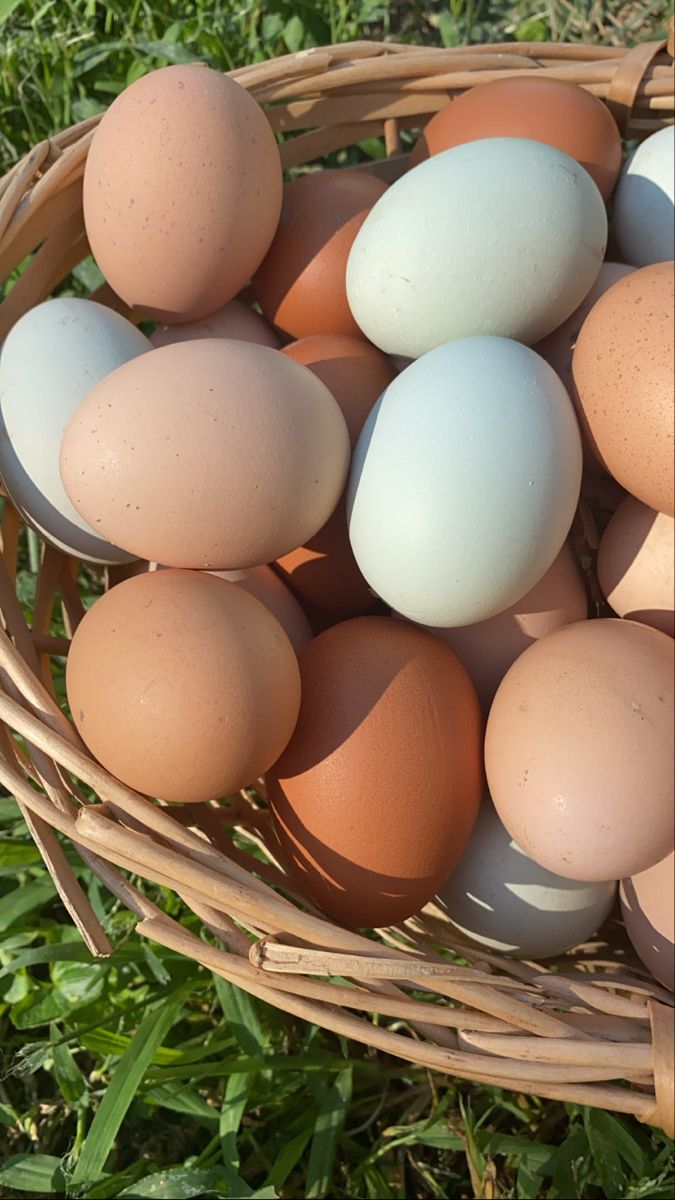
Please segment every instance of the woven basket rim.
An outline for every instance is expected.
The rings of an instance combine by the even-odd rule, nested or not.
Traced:
[[[298,1017],[396,1056],[465,1079],[633,1114],[673,1135],[673,998],[640,968],[612,958],[613,947],[598,943],[564,959],[555,973],[463,942],[433,905],[397,929],[379,931],[378,940],[341,928],[316,912],[302,909],[270,846],[268,811],[249,790],[231,799],[230,806],[160,807],[122,785],[92,759],[53,696],[49,655],[63,654],[84,611],[76,584],[77,562],[44,545],[31,626],[26,621],[14,590],[21,517],[8,499],[4,502],[0,575],[0,781],[16,799],[62,898],[93,955],[113,952],[54,834],[60,830],[111,892],[138,917],[138,932],[202,964],[260,998]],[[287,135],[280,148],[285,168],[298,167],[371,136],[383,136],[388,159],[364,167],[393,179],[403,170],[400,130],[415,128],[463,89],[505,74],[539,73],[576,82],[606,102],[626,136],[640,138],[674,121],[675,91],[672,56],[661,41],[626,49],[569,43],[499,43],[450,50],[362,41],[300,52],[230,72],[262,104],[275,131]],[[35,146],[0,179],[0,279],[5,279],[31,253],[31,262],[0,305],[0,341],[23,312],[46,298],[89,252],[81,212],[82,179],[88,147],[100,116],[94,116]],[[216,940],[207,943],[167,916],[129,881],[124,871],[173,888]],[[263,864],[230,841],[230,829],[242,829],[267,855]],[[60,597],[68,638],[49,635],[54,597]],[[138,320],[105,286],[93,296]],[[372,1013],[404,1023],[408,1033],[371,1023]],[[469,968],[448,961],[440,947],[463,956]],[[91,787],[100,802],[88,803],[79,785]],[[22,735],[28,751],[21,749],[10,732]]]

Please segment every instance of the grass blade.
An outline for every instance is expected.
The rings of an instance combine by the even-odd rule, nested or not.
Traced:
[[[337,1146],[337,1139],[343,1127],[352,1092],[352,1069],[348,1068],[339,1074],[332,1085],[325,1088],[320,1095],[318,1113],[315,1122],[307,1170],[307,1180],[306,1193],[307,1200],[316,1200],[327,1195],[330,1189]]]
[[[71,1187],[80,1186],[87,1182],[94,1182],[100,1175],[126,1113],[157,1049],[177,1019],[184,999],[184,989],[170,997],[149,1007],[128,1048],[119,1061],[83,1144],[71,1181]]]
[[[36,1154],[18,1154],[8,1159],[0,1168],[0,1188],[26,1192],[32,1195],[47,1195],[64,1194],[65,1182],[61,1166],[61,1160],[55,1156]]]

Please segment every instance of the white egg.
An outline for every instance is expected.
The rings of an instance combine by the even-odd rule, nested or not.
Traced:
[[[41,303],[24,315],[10,331],[0,353],[0,473],[13,503],[28,522],[48,541],[70,554],[93,562],[116,563],[129,561],[134,557],[99,537],[73,507],[62,484],[59,468],[60,445],[67,422],[90,389],[121,364],[151,349],[148,339],[121,315],[95,302],[74,298],[58,298]]]
[[[624,165],[615,193],[613,215],[616,237],[624,257],[629,264],[640,267],[675,258],[675,128],[671,126],[655,132],[640,144]]]
[[[347,267],[347,294],[352,313],[365,335],[386,353],[414,358],[452,339],[491,333],[531,344],[553,331],[569,317],[591,289],[603,260],[607,236],[607,217],[600,193],[586,170],[563,152],[542,143],[516,138],[493,138],[466,143],[429,158],[395,182],[375,204],[354,240]]]
[[[557,955],[588,940],[601,926],[612,909],[617,887],[615,882],[581,882],[563,878],[537,865],[524,853],[502,825],[490,799],[485,797],[469,845],[454,872],[439,892],[437,902],[455,928],[481,945],[527,959],[540,959]]]
[[[467,625],[497,615],[525,595],[548,570],[561,549],[572,522],[580,490],[582,460],[581,439],[572,404],[558,376],[538,354],[517,342],[495,337],[478,337],[449,342],[415,361],[390,384],[370,414],[354,453],[347,497],[350,540],[359,567],[372,589],[397,612],[419,623],[438,627]]]

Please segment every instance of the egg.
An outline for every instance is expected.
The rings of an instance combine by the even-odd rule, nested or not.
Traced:
[[[359,329],[350,311],[345,291],[345,273],[348,255],[357,233],[373,205],[386,190],[386,184],[368,173],[328,171],[308,174],[286,185],[279,227],[268,253],[254,276],[253,287],[265,317],[285,335],[294,339],[320,334],[359,335]]]
[[[361,337],[328,335],[318,335],[297,340],[284,347],[283,354],[308,367],[328,388],[338,404],[346,421],[352,447],[354,448],[370,410],[390,382],[395,378],[396,372],[389,359],[375,347],[364,341]]]
[[[481,747],[482,730],[478,699],[465,671],[451,651],[422,630],[386,617],[360,617],[334,626],[314,639],[300,654],[302,703],[296,731],[283,755],[266,776],[269,801],[285,862],[304,894],[332,918],[350,926],[375,927],[401,921],[421,908],[432,896],[464,851],[478,810],[482,786]]]
[[[489,619],[513,605],[541,579],[561,550],[574,516],[581,480],[581,441],[572,404],[555,372],[529,348],[503,338],[479,337],[454,341],[424,355],[394,380],[370,414],[354,452],[347,501],[350,537],[357,563],[374,592],[399,613],[416,622],[437,627],[462,626]]]
[[[606,250],[607,220],[603,201],[588,173],[569,156],[542,143],[516,138],[488,138],[452,148],[423,162],[396,181],[376,203],[355,238],[347,264],[347,294],[351,311],[365,336],[390,355],[416,357],[448,341],[473,335],[498,335],[533,344],[561,325],[581,303],[596,279]]]
[[[297,654],[312,637],[312,630],[308,619],[292,592],[278,576],[270,566],[263,565],[244,571],[212,572],[218,577],[232,583],[252,595],[263,604],[268,611],[274,615],[286,633]]]
[[[463,627],[429,630],[450,647],[464,665],[477,691],[483,710],[487,714],[499,684],[510,666],[529,645],[564,625],[585,619],[588,614],[588,601],[585,587],[570,547],[566,542],[551,567],[527,594],[503,612],[487,620]]]
[[[635,950],[646,967],[660,983],[671,991],[675,990],[675,854],[671,853],[651,868],[622,882],[620,890],[622,913],[628,934]]]
[[[326,525],[308,542],[278,560],[275,569],[303,601],[327,613],[340,617],[357,616],[372,608],[375,598],[357,566],[349,540],[345,504],[342,499]],[[381,393],[395,375],[392,365],[381,352],[361,339],[344,336],[318,335],[292,343],[283,350],[284,354],[309,367],[329,389],[339,405],[346,421],[352,446],[356,444],[366,417]]]
[[[438,892],[437,903],[453,927],[476,943],[524,959],[540,959],[552,957],[584,942],[600,928],[612,909],[616,893],[616,882],[586,882],[567,879],[539,866],[513,840],[500,820],[489,797],[484,798],[469,844],[450,877]]]
[[[282,170],[275,138],[262,109],[242,86],[224,74],[197,64],[169,66],[143,75],[116,97],[97,126],[87,155],[83,188],[84,219],[90,247],[108,283],[129,306],[167,323],[196,320],[215,312],[238,293],[258,267],[270,245],[279,220],[282,195]]]
[[[674,642],[662,632],[628,620],[600,619],[568,625],[533,644],[512,665],[498,689],[488,719],[485,742],[485,760],[488,786],[499,817],[514,840],[539,865],[567,878],[589,881],[609,881],[632,875],[653,865],[673,850],[673,692]]]
[[[8,334],[0,355],[0,474],[18,512],[41,536],[65,553],[94,562],[110,563],[127,561],[131,555],[103,538],[76,510],[64,489],[58,469],[61,440],[68,421],[90,388],[124,363],[150,350],[148,339],[123,317],[96,303],[82,299],[61,297],[41,303],[24,314]]]
[[[206,802],[250,784],[275,761],[290,739],[300,708],[300,678],[296,656],[280,624],[253,595],[204,573],[169,570],[144,573],[118,584],[93,604],[79,624],[72,641],[66,668],[67,698],[77,730],[94,757],[121,781],[138,791],[171,802]]]
[[[624,165],[614,199],[613,216],[614,231],[623,256],[627,262],[639,267],[675,259],[675,128],[668,126],[653,133],[637,147]]]
[[[572,364],[572,354],[582,325],[586,317],[599,298],[620,279],[636,269],[623,263],[606,262],[601,265],[600,271],[591,289],[578,307],[566,321],[545,338],[534,345],[533,349],[544,358],[560,377],[570,394],[573,389]],[[591,452],[588,459],[589,465],[593,464],[597,468],[597,462]]]
[[[261,316],[239,300],[231,300],[229,303],[206,318],[185,324],[160,326],[150,337],[151,343],[155,348],[181,341],[211,338],[231,338],[236,340],[247,341],[277,349],[280,345],[278,337]]]
[[[70,421],[62,442],[61,471],[66,492],[83,517],[135,556],[182,568],[242,569],[268,563],[313,536],[330,516],[342,494],[349,463],[349,439],[343,415],[327,388],[308,369],[270,348],[229,339],[210,339],[163,346],[114,372],[89,392]]]
[[[675,519],[649,508],[629,495],[623,501],[611,519],[600,542],[597,563],[598,582],[609,604],[619,615],[654,627],[673,637],[675,632]]]
[[[539,76],[535,70],[526,76],[499,79],[467,90],[434,115],[425,127],[411,155],[411,165],[415,165],[430,156],[461,144],[484,138],[507,137],[523,138],[545,143],[566,153],[587,170],[606,202],[614,188],[621,166],[622,150],[619,130],[607,106],[594,95],[573,83]]]
[[[573,353],[573,379],[577,407],[586,436],[598,460],[619,484],[649,507],[675,516],[675,467],[674,460],[675,416],[672,397],[675,389],[675,352],[673,338],[675,264],[671,262],[641,268],[619,280],[597,301],[583,323]]]

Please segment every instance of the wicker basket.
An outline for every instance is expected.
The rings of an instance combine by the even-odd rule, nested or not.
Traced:
[[[651,980],[634,957],[618,920],[609,921],[600,940],[566,956],[552,969],[499,956],[461,942],[433,904],[403,926],[366,937],[337,926],[310,909],[302,909],[276,855],[262,783],[221,805],[159,806],[127,789],[93,761],[54,698],[49,656],[67,653],[68,640],[49,636],[54,597],[59,596],[69,637],[83,614],[75,561],[44,546],[31,627],[24,619],[14,588],[20,519],[5,500],[0,571],[0,782],[14,795],[63,900],[93,955],[108,955],[111,947],[62,850],[55,830],[72,840],[85,863],[139,919],[138,933],[187,956],[289,1014],[409,1061],[468,1080],[631,1114],[673,1132],[673,997]],[[285,168],[298,166],[373,136],[384,136],[387,156],[376,169],[390,179],[402,171],[400,131],[419,126],[455,92],[500,77],[536,71],[578,83],[608,103],[626,137],[639,139],[674,119],[673,57],[662,42],[628,50],[560,44],[506,44],[451,51],[362,42],[303,52],[232,73],[264,105],[274,130],[287,135],[280,150]],[[25,310],[43,300],[88,253],[81,208],[83,170],[96,116],[37,146],[0,181],[0,279],[32,253],[30,262],[0,307],[0,341]],[[137,890],[125,872],[173,889],[210,934],[203,939],[186,930]],[[240,831],[263,852],[264,862],[243,850],[231,832]],[[104,287],[96,297],[123,308]],[[83,783],[100,798],[92,804],[81,792]],[[458,965],[443,950],[454,951],[471,966]],[[21,735],[26,751],[9,732]]]

